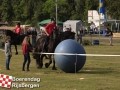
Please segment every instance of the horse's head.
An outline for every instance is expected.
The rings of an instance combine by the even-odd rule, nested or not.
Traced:
[[[64,33],[63,31],[62,40],[69,39],[75,39],[75,33],[70,31],[65,31]]]

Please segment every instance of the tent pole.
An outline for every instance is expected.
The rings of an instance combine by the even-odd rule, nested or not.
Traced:
[[[101,21],[101,17],[99,12],[99,42],[100,40],[100,34],[101,26],[100,28]]]

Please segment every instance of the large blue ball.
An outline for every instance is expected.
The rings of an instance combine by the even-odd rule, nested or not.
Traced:
[[[82,68],[84,65],[86,61],[86,56],[74,55],[66,55],[58,54],[60,55],[56,54],[54,55],[55,61],[58,67],[62,70],[67,73],[73,73],[78,72],[81,68],[82,70]],[[82,46],[77,42],[76,41],[71,39],[68,39],[63,41],[59,44],[58,45],[55,50],[55,53],[63,53],[78,54],[85,54],[85,50],[84,50],[83,46]]]

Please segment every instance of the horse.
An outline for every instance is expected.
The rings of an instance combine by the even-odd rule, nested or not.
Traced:
[[[26,35],[18,35],[14,32],[10,30],[4,30],[5,37],[6,36],[10,36],[11,38],[11,45],[14,45],[15,47],[15,53],[17,56],[18,53],[17,46],[19,43],[20,45],[23,40],[25,36]]]
[[[75,33],[70,31],[64,31],[66,32],[62,32],[62,40],[71,39],[75,39]]]
[[[11,45],[14,45],[15,47],[15,54],[17,55],[18,54],[17,45],[20,45],[21,44],[23,40],[26,35],[31,35],[31,32],[27,32],[26,34],[19,35],[14,32],[11,30],[4,30],[5,37],[6,36],[10,36],[11,38]]]
[[[60,42],[66,39],[74,39],[75,35],[74,33],[68,33],[70,34],[67,33],[61,32],[58,30],[54,30],[53,34],[52,35],[49,40],[48,49],[46,50],[44,46],[45,46],[45,41],[47,37],[44,35],[43,35],[38,39],[34,49],[33,52],[33,58],[36,59],[37,68],[42,68],[43,66],[43,59],[45,55],[46,54],[41,54],[44,53],[54,53],[55,49]],[[53,65],[52,70],[56,70],[55,63],[54,57],[53,59],[52,56],[54,55],[49,54],[48,56],[49,62],[47,63],[45,63],[45,67],[48,68],[52,62],[53,60]],[[66,34],[67,34],[68,37],[66,37]]]
[[[41,36],[37,41],[35,45],[35,47],[33,51],[33,58],[36,59],[37,68],[42,68],[43,66],[43,59],[46,55],[46,54],[40,54],[43,53],[54,53],[55,48],[60,41],[57,37],[58,37],[58,30],[54,30],[53,34],[51,35],[48,42],[50,43],[48,45],[46,49],[46,44],[45,46],[47,37],[46,35],[41,35]],[[53,58],[52,60],[52,55],[47,55],[48,56],[49,62],[47,63],[45,63],[45,67],[48,68],[52,62],[53,60],[53,65],[52,70],[56,70],[55,64],[55,60]]]

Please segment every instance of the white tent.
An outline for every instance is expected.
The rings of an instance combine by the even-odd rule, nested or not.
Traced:
[[[76,33],[77,34],[79,30],[84,28],[83,25],[82,21],[80,20],[68,20],[63,23],[63,27],[70,28],[71,26],[71,31]]]

